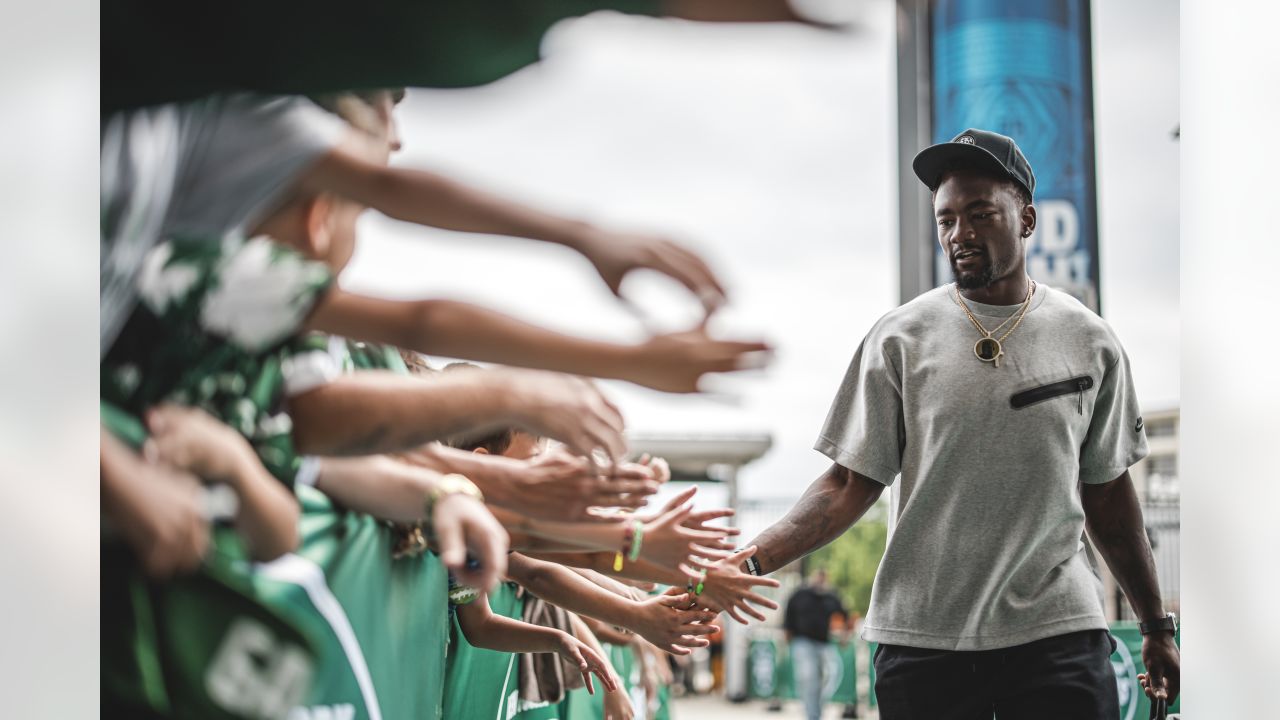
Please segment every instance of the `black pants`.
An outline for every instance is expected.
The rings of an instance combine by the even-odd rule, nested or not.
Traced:
[[[943,651],[881,644],[875,653],[876,693],[881,720],[992,720],[993,715],[999,720],[1117,720],[1119,716],[1117,680],[1109,658],[1116,645],[1107,631],[1090,630],[1056,636],[1013,647],[986,651]]]

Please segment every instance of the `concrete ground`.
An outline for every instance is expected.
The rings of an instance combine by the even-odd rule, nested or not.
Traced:
[[[673,701],[672,712],[672,720],[804,720],[803,705],[798,701],[784,701],[782,712],[769,712],[764,701],[754,700],[742,703],[731,703],[716,695],[677,698]],[[838,720],[841,716],[843,706],[830,704],[822,716],[824,720]],[[859,719],[874,720],[879,716],[875,712],[864,707],[859,707]]]

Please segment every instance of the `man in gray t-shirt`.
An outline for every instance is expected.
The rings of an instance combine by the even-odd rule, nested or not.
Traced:
[[[1115,718],[1119,707],[1101,594],[1081,541],[1085,528],[1142,621],[1149,693],[1176,697],[1180,671],[1172,618],[1163,610],[1149,544],[1128,468],[1146,455],[1147,446],[1127,357],[1111,326],[1069,295],[1030,281],[1025,268],[1026,243],[1036,224],[1033,171],[1012,138],[969,129],[951,141],[920,152],[912,166],[931,191],[940,244],[951,263],[956,282],[925,293],[884,316],[871,328],[853,358],[815,447],[834,461],[787,516],[760,535],[746,569],[757,574],[778,568],[840,536],[896,481],[895,528],[875,580],[864,637],[877,643],[877,695],[883,720],[907,718]]]

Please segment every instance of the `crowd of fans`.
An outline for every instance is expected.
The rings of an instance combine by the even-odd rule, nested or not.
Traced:
[[[429,171],[389,165],[402,140],[395,114],[403,89],[362,89],[299,95],[234,92],[118,108],[103,115],[101,266],[102,710],[108,717],[397,717],[391,706],[451,718],[657,717],[672,658],[708,645],[723,612],[742,623],[778,606],[758,591],[778,584],[742,569],[755,548],[736,548],[728,509],[694,511],[691,488],[658,507],[650,499],[671,476],[663,459],[631,456],[621,413],[588,378],[612,378],[668,392],[695,393],[703,376],[757,366],[767,344],[712,337],[705,325],[632,344],[607,343],[555,333],[478,306],[439,298],[396,301],[346,292],[337,283],[358,242],[357,219],[367,209],[423,226],[560,243],[584,255],[615,295],[625,275],[643,267],[668,275],[697,296],[709,317],[727,298],[713,271],[695,253],[663,237],[616,231],[528,207]],[[361,620],[366,612],[395,615],[399,626]],[[428,356],[479,361],[434,367]]]

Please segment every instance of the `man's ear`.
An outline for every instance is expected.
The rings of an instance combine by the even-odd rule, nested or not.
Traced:
[[[486,455],[490,454],[486,448],[482,447],[477,447],[472,451],[476,454]]]
[[[1037,220],[1037,215],[1035,207],[1031,204],[1027,204],[1021,211],[1020,217],[1022,224],[1025,229],[1028,236],[1035,231]]]
[[[306,246],[315,257],[325,257],[329,250],[331,242],[331,229],[330,222],[332,214],[333,203],[329,196],[322,194],[306,202],[304,206],[304,231]]]

